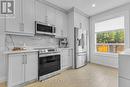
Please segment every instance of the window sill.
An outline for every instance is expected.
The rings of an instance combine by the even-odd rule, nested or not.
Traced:
[[[118,53],[106,53],[96,52],[95,55],[100,56],[107,56],[118,57]]]

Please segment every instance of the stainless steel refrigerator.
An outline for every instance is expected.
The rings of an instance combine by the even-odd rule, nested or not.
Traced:
[[[86,30],[83,30],[75,27],[74,30],[74,68],[79,68],[87,64],[87,50],[86,37]]]

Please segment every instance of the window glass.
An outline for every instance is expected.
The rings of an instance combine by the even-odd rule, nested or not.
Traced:
[[[95,32],[96,52],[111,53],[119,53],[123,51],[124,49],[124,39],[125,33],[124,28],[125,30],[124,25],[124,16],[122,17],[115,18],[108,20],[96,23],[95,24]]]

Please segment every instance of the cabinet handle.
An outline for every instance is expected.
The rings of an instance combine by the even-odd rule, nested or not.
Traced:
[[[24,23],[19,23],[20,31],[24,31]]]
[[[25,55],[25,64],[27,64],[27,55]]]
[[[80,30],[82,27],[82,23],[80,23]]]
[[[22,63],[23,65],[24,63],[24,61],[25,59],[23,54]]]
[[[69,50],[69,57],[70,55],[70,48]]]

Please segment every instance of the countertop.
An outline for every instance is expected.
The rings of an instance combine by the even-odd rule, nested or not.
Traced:
[[[7,51],[3,53],[7,55],[9,54],[13,54],[24,53],[34,52],[38,52],[38,50],[30,49],[26,49],[28,50],[15,51]],[[62,50],[68,50],[73,48],[57,48],[55,49]]]
[[[67,48],[58,48],[56,49],[62,50],[71,49],[73,49],[69,47]]]
[[[24,50],[20,51],[7,51],[3,53],[7,55],[9,54],[13,54],[24,53],[34,52],[38,52],[38,50]]]

